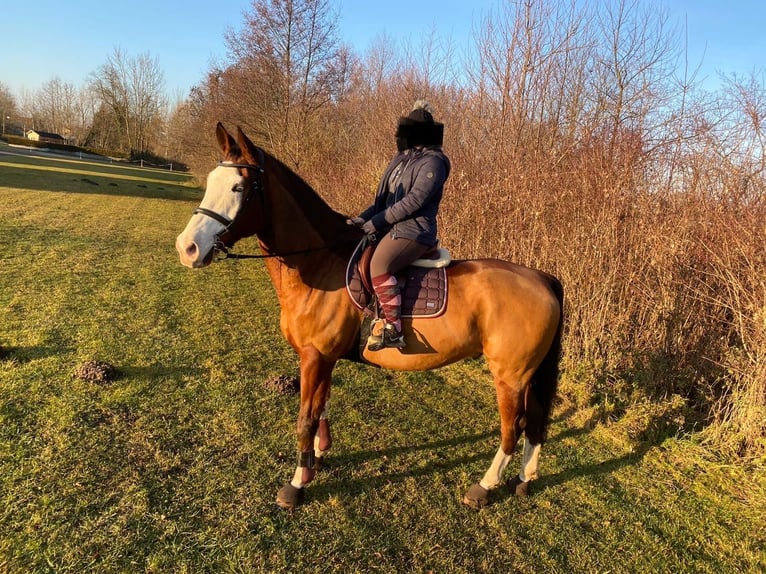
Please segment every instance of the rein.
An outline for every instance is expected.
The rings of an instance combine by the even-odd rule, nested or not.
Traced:
[[[245,254],[231,253],[224,243],[218,238],[231,227],[235,220],[206,208],[197,207],[192,214],[200,214],[208,217],[222,224],[225,228],[218,236],[213,248],[214,254],[214,261],[222,261],[228,259],[257,259],[278,258],[309,253],[348,245],[359,242],[355,239],[306,249],[280,253],[258,254]],[[246,202],[253,196],[262,192],[263,188],[260,176],[264,173],[263,167],[254,164],[244,163],[218,162],[218,166],[226,167],[254,169],[259,176],[252,181],[250,193],[245,198]],[[261,163],[264,164],[263,151],[259,148]],[[245,188],[234,191],[242,192]]]
[[[217,244],[214,248],[215,254],[215,261],[222,261],[228,259],[255,259],[278,258],[294,255],[300,255],[337,247],[345,246],[354,243],[358,243],[357,239],[347,241],[319,246],[319,247],[287,252],[266,254],[246,254],[230,253],[226,247],[222,244]]]

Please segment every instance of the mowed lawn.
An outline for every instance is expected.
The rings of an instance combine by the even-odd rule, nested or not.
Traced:
[[[260,261],[223,262],[198,272],[180,267],[172,244],[202,195],[180,174],[75,160],[0,156],[0,572],[631,572],[762,572],[766,567],[766,481],[763,464],[730,464],[707,454],[695,438],[646,433],[646,441],[627,440],[617,424],[608,424],[563,400],[557,405],[532,497],[519,500],[500,490],[493,505],[476,513],[460,504],[461,495],[488,467],[500,440],[494,393],[484,361],[469,361],[431,373],[396,373],[343,362],[336,368],[330,414],[335,442],[327,467],[309,488],[305,505],[289,513],[274,504],[277,489],[291,477],[295,461],[296,396],[276,393],[264,384],[274,375],[297,375],[297,358],[279,334],[277,300]],[[75,378],[79,365],[93,360],[110,362],[120,371],[118,379],[104,384]],[[241,252],[257,249],[252,240],[240,246]],[[564,387],[576,388],[579,382],[565,377]],[[518,472],[518,454],[510,471]]]

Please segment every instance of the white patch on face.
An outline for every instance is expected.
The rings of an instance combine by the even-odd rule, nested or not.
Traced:
[[[218,166],[208,174],[206,191],[199,207],[212,211],[233,221],[239,209],[243,198],[243,192],[234,191],[234,187],[243,185],[244,179],[236,168],[223,166]],[[203,214],[193,214],[186,227],[176,240],[176,246],[183,264],[192,267],[199,267],[213,248],[217,237],[224,229],[224,225],[220,222]],[[188,249],[191,245],[196,245],[196,250]]]

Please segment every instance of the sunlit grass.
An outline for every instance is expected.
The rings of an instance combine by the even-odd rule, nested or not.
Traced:
[[[146,181],[147,188],[115,187],[108,166],[82,167],[99,186],[71,180],[84,174],[13,168],[26,174],[25,183],[8,185],[8,168],[0,165],[0,527],[0,571],[15,572],[699,572],[754,572],[764,568],[766,484],[762,467],[730,467],[715,462],[690,439],[656,436],[649,442],[627,441],[612,428],[563,402],[557,407],[532,497],[521,501],[500,490],[493,506],[476,513],[459,504],[463,491],[485,471],[498,444],[498,420],[493,389],[482,359],[427,373],[395,373],[342,362],[335,371],[331,410],[335,443],[327,468],[310,487],[304,507],[288,514],[274,504],[276,490],[290,478],[295,460],[297,397],[274,394],[263,384],[271,375],[297,373],[297,359],[279,333],[276,299],[261,262],[225,262],[195,273],[180,266],[172,246],[200,192]],[[114,363],[122,376],[104,386],[74,378],[75,369],[88,359]]]

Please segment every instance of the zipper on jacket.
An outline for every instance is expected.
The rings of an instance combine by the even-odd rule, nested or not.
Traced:
[[[414,159],[415,153],[414,149],[413,152],[409,154],[402,167],[398,174],[396,175],[394,189],[394,203],[398,202],[397,196],[397,192],[401,179],[403,175],[410,163]],[[391,235],[392,239],[396,239],[396,228],[398,225],[398,223],[392,226]],[[400,166],[402,165],[400,162]],[[404,197],[402,194],[402,198]]]

